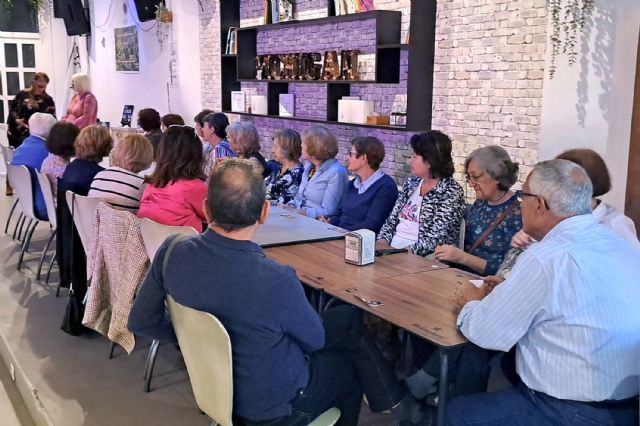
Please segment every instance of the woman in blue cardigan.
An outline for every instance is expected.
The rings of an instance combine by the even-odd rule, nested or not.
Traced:
[[[348,183],[348,174],[346,170],[335,158],[338,152],[338,145],[336,137],[325,127],[317,125],[308,128],[302,134],[302,156],[306,160],[301,183],[294,199],[287,203],[309,217],[316,219],[322,216],[330,216],[335,214],[340,205],[342,194]]]
[[[349,153],[348,170],[356,176],[345,189],[342,195],[341,204],[335,214],[327,217],[323,217],[319,219],[348,230],[369,229],[377,234],[387,218],[396,201],[398,194],[397,186],[391,177],[382,172],[379,167],[385,155],[384,145],[380,140],[374,137],[358,137],[352,140]]]

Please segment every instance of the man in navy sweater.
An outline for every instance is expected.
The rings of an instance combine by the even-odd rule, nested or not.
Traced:
[[[320,317],[309,305],[294,270],[266,258],[261,248],[251,241],[256,229],[268,216],[269,207],[262,178],[247,160],[231,159],[216,167],[210,177],[207,200],[203,204],[210,225],[202,235],[177,240],[168,254],[172,238],[165,241],[159,250],[137,297],[129,318],[129,328],[132,332],[171,342],[176,339],[170,322],[165,314],[164,299],[168,293],[179,303],[198,310],[212,313],[221,321],[229,333],[232,345],[234,388],[234,413],[239,423],[253,425],[305,425],[334,405],[342,411],[340,425],[357,425],[363,390],[373,411],[381,411],[393,408],[396,413],[406,394],[364,329],[358,310],[348,305],[329,310]],[[162,265],[167,254],[169,258],[165,271]]]

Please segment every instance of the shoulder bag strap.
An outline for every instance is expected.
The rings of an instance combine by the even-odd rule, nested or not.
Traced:
[[[469,252],[470,254],[480,247],[480,246],[499,224],[508,216],[510,212],[514,210],[516,206],[520,203],[516,200],[509,208],[499,215],[495,221],[490,225],[472,246]]]
[[[172,240],[169,245],[167,249],[163,258],[162,269],[162,274],[163,280],[166,273],[166,269],[168,264],[169,258],[174,248],[176,243],[184,238],[184,236],[182,235],[176,235]]]

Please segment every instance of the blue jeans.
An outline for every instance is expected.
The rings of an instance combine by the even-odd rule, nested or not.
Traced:
[[[498,426],[524,426],[569,425],[573,426],[620,425],[638,425],[638,409],[637,400],[614,408],[595,407],[582,402],[563,400],[532,390],[521,383],[515,387],[502,390],[497,392],[464,396],[459,397],[451,401],[447,408],[447,423],[451,426],[467,425]]]

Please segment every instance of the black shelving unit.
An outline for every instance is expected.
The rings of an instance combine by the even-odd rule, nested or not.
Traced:
[[[385,128],[394,130],[423,131],[431,128],[434,47],[435,37],[436,0],[411,1],[411,20],[415,23],[409,27],[411,44],[400,44],[401,13],[397,11],[378,10],[346,15],[334,16],[334,1],[328,0],[329,17],[239,28],[237,40],[238,55],[222,55],[222,105],[224,111],[234,114],[345,125],[359,127]],[[376,19],[375,69],[375,80],[259,80],[255,79],[255,59],[257,55],[257,33],[278,28],[307,27],[324,24]],[[337,122],[339,99],[350,94],[350,87],[354,84],[398,84],[400,77],[400,58],[402,50],[407,50],[409,58],[407,89],[407,127],[362,125]],[[309,119],[301,117],[279,117],[279,94],[288,92],[288,84],[326,84],[327,95],[326,120]],[[268,115],[231,112],[231,90],[240,90],[240,82],[262,83],[267,85]],[[226,32],[230,26],[239,26],[239,0],[225,0],[220,2],[221,8],[222,53],[226,43]],[[282,53],[286,53],[286,46],[282,46]],[[335,46],[335,50],[339,50],[340,46]]]

